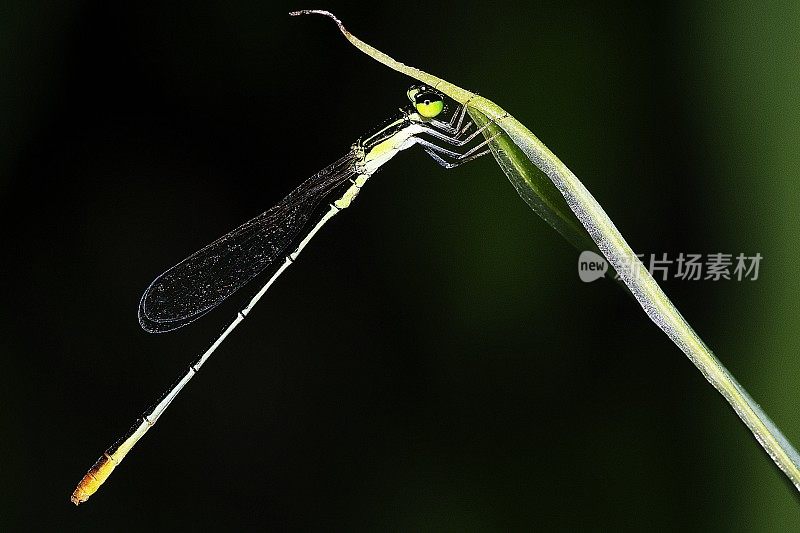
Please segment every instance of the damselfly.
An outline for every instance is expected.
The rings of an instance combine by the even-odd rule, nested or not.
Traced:
[[[187,325],[210,311],[257,276],[268,276],[267,281],[206,351],[191,364],[185,374],[172,386],[133,425],[125,435],[108,448],[84,476],[71,496],[71,501],[77,505],[85,501],[95,492],[137,442],[155,423],[183,388],[227,337],[245,318],[274,282],[297,258],[301,251],[326,222],[351,204],[369,178],[400,151],[418,145],[442,167],[452,168],[488,153],[490,138],[472,143],[485,128],[469,132],[474,124],[465,116],[466,106],[455,109],[449,120],[442,120],[446,105],[442,94],[424,85],[410,87],[407,94],[411,103],[379,128],[356,141],[346,155],[304,182],[276,205],[198,251],[157,277],[142,295],[139,308],[140,325],[148,332],[168,332]],[[450,148],[439,145],[437,141],[449,144]]]

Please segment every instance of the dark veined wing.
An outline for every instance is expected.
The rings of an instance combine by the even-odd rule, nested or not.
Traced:
[[[142,328],[149,332],[167,332],[187,325],[211,310],[259,274],[266,272],[274,273],[283,263],[285,258],[304,237],[306,228],[310,229],[318,222],[327,210],[321,208],[320,203],[328,198],[354,175],[354,154],[350,153],[305,181],[276,205],[193,254],[157,277],[144,292],[139,305],[139,320]]]

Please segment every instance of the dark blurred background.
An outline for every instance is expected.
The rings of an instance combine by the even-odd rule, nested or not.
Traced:
[[[800,527],[797,494],[718,393],[613,282],[580,283],[576,251],[529,210],[490,157],[447,173],[415,149],[398,157],[370,181],[354,207],[324,230],[93,499],[76,510],[68,497],[85,470],[208,344],[257,286],[190,327],[165,335],[146,335],[136,321],[138,298],[154,276],[203,245],[272,205],[299,182],[344,154],[354,140],[402,106],[410,80],[377,64],[348,45],[327,19],[287,17],[289,9],[333,9],[355,34],[399,59],[494,99],[530,128],[585,182],[638,252],[763,254],[757,282],[665,282],[664,288],[693,326],[795,444],[800,444],[800,314],[797,269],[800,196],[799,4],[760,6],[737,0],[723,3],[472,2],[344,5],[339,2],[5,2],[0,17],[0,206],[4,232],[0,407],[0,528],[10,530],[253,529],[407,531],[670,527],[683,530],[774,531]]]

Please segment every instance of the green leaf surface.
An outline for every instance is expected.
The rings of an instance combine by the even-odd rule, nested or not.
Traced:
[[[545,173],[535,166],[507,134],[478,110],[470,107],[468,112],[478,127],[486,126],[486,136],[491,139],[489,145],[493,155],[501,168],[522,199],[530,206],[532,210],[557,231],[578,250],[598,250],[594,242],[568,205],[559,191]]]

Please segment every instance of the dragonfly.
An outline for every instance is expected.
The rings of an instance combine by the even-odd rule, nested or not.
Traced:
[[[141,328],[152,333],[163,333],[186,326],[212,310],[256,277],[265,276],[267,280],[209,347],[189,367],[186,372],[149,407],[124,435],[105,451],[83,477],[71,495],[71,500],[76,506],[86,501],[95,493],[134,446],[156,422],[181,391],[230,334],[247,316],[276,280],[297,258],[306,245],[329,220],[351,205],[369,178],[398,153],[418,145],[437,163],[448,170],[489,153],[492,137],[482,134],[487,126],[478,129],[466,113],[466,105],[456,106],[449,119],[444,118],[448,111],[443,94],[426,85],[414,85],[406,92],[409,102],[394,116],[355,142],[347,154],[302,183],[275,206],[219,238],[159,275],[146,289],[140,301],[138,315]]]

